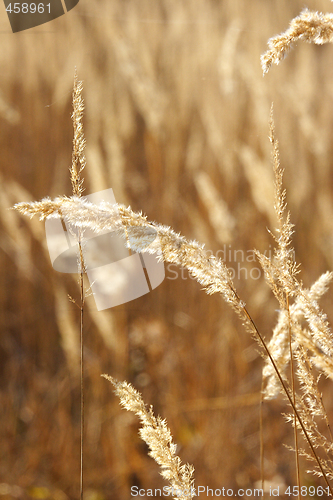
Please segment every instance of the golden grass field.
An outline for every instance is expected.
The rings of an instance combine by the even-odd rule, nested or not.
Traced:
[[[295,229],[293,243],[304,286],[309,287],[322,273],[333,268],[333,182],[332,157],[333,103],[333,47],[299,43],[286,60],[263,77],[260,59],[269,38],[285,30],[305,6],[303,2],[279,0],[98,0],[94,2],[82,0],[71,12],[43,26],[12,35],[4,7],[0,5],[0,377],[0,498],[26,498],[75,499],[79,498],[80,434],[79,312],[66,296],[79,297],[77,277],[54,272],[48,254],[43,223],[7,209],[19,202],[72,194],[69,175],[73,136],[71,96],[75,66],[84,83],[86,155],[85,186],[87,194],[112,187],[117,201],[204,244],[235,270],[235,284],[264,337],[269,340],[276,322],[278,305],[253,254],[253,249],[272,252],[273,241],[267,229],[276,227],[269,122],[272,101],[288,203]],[[183,462],[194,464],[196,484],[217,488],[254,488],[260,481],[259,407],[262,363],[258,348],[237,317],[217,295],[207,296],[185,270],[166,265],[166,280],[151,293],[126,304],[98,313],[91,296],[86,301],[84,330],[86,407],[85,500],[129,499],[131,485],[161,489],[165,484],[139,435],[137,418],[120,408],[118,399],[101,373],[131,382],[169,425]],[[283,486],[296,485],[294,454],[283,445],[293,446],[293,429],[284,422],[285,400],[279,398],[264,403],[263,418],[265,481]],[[330,381],[320,380],[328,416],[332,417],[333,403]],[[333,4],[327,0],[307,1],[307,8],[326,12],[333,11]],[[305,473],[308,464],[301,459],[302,484],[322,484],[321,480]],[[320,302],[332,322],[331,289]]]

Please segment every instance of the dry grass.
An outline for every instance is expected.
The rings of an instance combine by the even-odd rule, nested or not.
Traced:
[[[6,209],[15,203],[72,192],[68,178],[72,132],[69,118],[74,65],[85,83],[87,151],[86,193],[112,187],[118,202],[148,214],[148,219],[172,226],[176,231],[203,242],[212,253],[224,247],[227,267],[244,268],[234,284],[268,340],[276,318],[276,302],[261,279],[251,279],[250,272],[259,265],[252,260],[234,262],[232,250],[269,250],[272,242],[265,226],[274,227],[272,188],[267,120],[273,100],[290,210],[297,230],[293,238],[298,261],[303,262],[302,275],[305,290],[317,300],[322,292],[309,288],[319,275],[332,268],[332,236],[331,129],[332,125],[329,53],[330,47],[299,46],[279,68],[275,68],[263,80],[259,59],[270,36],[285,29],[291,19],[301,11],[303,3],[222,2],[169,2],[100,2],[96,8],[79,4],[71,13],[44,27],[55,32],[35,35],[3,36],[1,98],[1,155],[0,346],[1,365],[0,478],[22,498],[31,487],[46,487],[53,498],[78,498],[79,440],[78,318],[76,308],[67,303],[67,294],[77,297],[76,278],[55,273],[50,265],[41,223],[23,218]],[[89,496],[124,498],[133,484],[146,488],[162,487],[157,468],[137,438],[136,422],[120,410],[101,375],[104,371],[134,384],[158,413],[166,417],[183,460],[195,464],[197,483],[216,487],[251,487],[260,479],[259,438],[257,397],[261,386],[261,360],[241,324],[216,296],[207,297],[185,271],[182,279],[168,279],[152,293],[129,304],[97,313],[92,299],[86,298],[87,418],[86,483]],[[278,399],[264,405],[265,470],[267,483],[295,484],[294,459],[280,443],[293,444],[292,431],[280,421],[284,403]],[[328,416],[332,410],[332,399],[324,379],[319,384]],[[225,228],[214,215],[216,192],[224,215]],[[308,8],[325,11],[332,5],[323,0]],[[293,313],[304,315],[304,298]],[[329,295],[322,302],[330,320]],[[307,363],[306,354],[298,353],[300,367]],[[166,277],[174,278],[175,267],[168,268]]]
[[[165,420],[154,416],[152,407],[148,410],[145,405],[140,394],[129,384],[125,382],[117,382],[111,377],[107,375],[102,375],[114,385],[116,394],[119,396],[121,405],[126,409],[133,412],[139,417],[142,424],[140,431],[140,435],[149,447],[149,454],[157,463],[162,469],[161,474],[170,484],[166,491],[174,498],[184,500],[193,498],[194,486],[193,476],[194,468],[188,464],[181,465],[181,460],[176,454],[177,446],[173,443],[171,433],[166,424]]]
[[[270,39],[268,43],[269,49],[261,58],[263,72],[267,73],[273,63],[278,64],[286,55],[291,48],[300,40],[320,45],[327,43],[332,43],[333,39],[333,14],[325,14],[316,12],[312,12],[305,8],[299,16],[293,19],[290,24],[290,28],[285,32],[277,36]]]
[[[333,378],[332,352],[333,348],[332,335],[326,316],[320,309],[317,301],[326,291],[333,274],[327,272],[320,277],[310,291],[304,289],[297,277],[300,265],[295,262],[295,251],[291,245],[293,230],[290,213],[287,209],[286,192],[282,187],[283,171],[280,166],[278,143],[275,137],[275,127],[271,110],[270,139],[272,144],[275,185],[275,210],[278,226],[276,230],[274,255],[269,257],[255,250],[255,254],[264,272],[266,280],[279,304],[279,319],[269,346],[265,341],[247,308],[237,292],[232,279],[232,272],[222,260],[207,254],[203,246],[194,241],[188,241],[169,227],[150,222],[144,217],[121,205],[113,205],[103,201],[97,205],[81,198],[83,182],[78,173],[76,151],[80,151],[76,134],[78,127],[82,136],[81,119],[82,115],[81,88],[75,75],[73,96],[74,148],[71,172],[73,194],[71,198],[62,197],[51,200],[47,198],[38,202],[20,202],[12,208],[31,218],[37,215],[40,220],[55,218],[64,220],[74,236],[78,231],[78,267],[81,294],[80,301],[81,319],[80,328],[81,350],[81,419],[83,419],[83,308],[84,303],[83,280],[84,265],[83,260],[84,230],[89,229],[101,234],[104,230],[115,231],[124,238],[124,245],[135,251],[156,254],[163,262],[180,266],[202,285],[209,295],[219,293],[240,318],[244,326],[258,343],[267,362],[263,372],[263,394],[266,399],[274,398],[278,389],[286,398],[293,411],[294,420],[289,416],[294,425],[297,478],[297,486],[301,488],[299,458],[300,454],[315,462],[314,473],[323,478],[333,496],[329,479],[333,478],[332,464],[330,456],[333,445],[318,428],[315,418],[320,417],[327,426],[326,431],[331,433],[327,415],[318,386],[320,374]],[[180,467],[180,458],[175,457],[175,446],[172,442],[170,432],[161,419],[146,411],[140,394],[127,383],[117,384],[112,377],[105,376],[115,387],[123,406],[139,416],[143,424],[140,434],[150,447],[150,454],[162,468],[162,475],[169,480],[172,488],[185,492],[175,496],[181,498],[192,498],[192,469]],[[301,431],[311,453],[299,448],[297,428]],[[291,367],[291,390],[284,370],[289,360]],[[295,382],[296,373],[304,396],[298,397]],[[313,364],[319,369],[319,378],[315,378],[312,371]],[[324,461],[317,452],[318,447],[329,457]],[[156,233],[156,238],[151,242],[151,229]],[[304,317],[308,328],[303,327],[301,321]],[[79,128],[75,122],[79,114]],[[294,366],[294,357],[297,362],[296,372]],[[81,467],[81,496],[82,492],[82,471]],[[294,304],[290,305],[290,298],[294,299]],[[83,448],[81,443],[81,461],[83,454]],[[84,434],[82,423],[81,438]]]

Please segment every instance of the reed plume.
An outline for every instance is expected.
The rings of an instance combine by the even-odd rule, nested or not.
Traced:
[[[269,50],[261,56],[261,63],[264,74],[268,72],[273,63],[277,65],[281,62],[297,41],[301,40],[307,42],[321,45],[327,43],[332,43],[333,39],[333,14],[328,14],[320,13],[304,9],[299,16],[293,19],[290,23],[290,27],[283,33],[271,38],[268,42]]]
[[[98,232],[104,230],[115,231],[125,239],[130,233],[130,249],[139,252],[147,251],[152,254],[163,250],[159,257],[164,261],[182,266],[187,269],[196,280],[204,287],[208,294],[221,293],[228,303],[239,312],[242,304],[237,294],[227,266],[222,260],[206,254],[204,246],[193,240],[189,241],[185,237],[178,234],[169,227],[150,221],[140,213],[135,213],[129,208],[119,204],[115,205],[105,202],[96,205],[76,196],[69,198],[60,196],[54,200],[47,198],[38,202],[18,203],[14,208],[23,214],[32,217],[37,214],[42,221],[48,217],[57,218],[63,218],[70,225],[80,228],[88,228]],[[155,230],[158,237],[150,244],[151,239],[147,233],[148,228]]]
[[[325,422],[327,430],[330,433],[327,415],[318,386],[318,381],[313,372],[314,365],[328,377],[332,378],[332,360],[333,338],[325,313],[320,310],[318,300],[327,290],[329,284],[333,277],[333,273],[324,273],[309,290],[304,289],[302,282],[298,280],[299,266],[295,261],[291,238],[293,233],[290,213],[287,209],[286,198],[286,191],[282,189],[283,171],[280,166],[278,142],[276,138],[272,110],[270,124],[270,138],[273,148],[273,161],[275,181],[275,202],[274,206],[278,223],[276,234],[271,233],[276,244],[273,257],[270,259],[256,250],[256,254],[264,271],[266,280],[279,303],[279,312],[278,321],[270,341],[267,346],[270,354],[263,369],[264,395],[265,399],[272,399],[280,392],[287,396],[294,412],[288,415],[287,420],[293,425],[295,433],[295,445],[297,469],[299,465],[298,455],[302,455],[315,462],[314,473],[324,478],[329,487],[328,479],[332,479],[332,463],[330,455],[333,449],[332,442],[320,431],[315,419],[319,416]],[[298,446],[297,430],[302,431],[312,450],[312,455]],[[291,389],[286,390],[281,382],[283,378],[286,387],[290,387],[286,370],[289,362],[291,366]],[[302,393],[297,395],[295,387],[295,371]],[[327,461],[319,458],[316,451],[319,447],[327,457]],[[292,393],[292,404],[287,392]],[[300,486],[298,469],[298,488]],[[294,303],[290,304],[290,299],[294,299]],[[305,319],[307,326],[303,325]]]
[[[161,474],[170,484],[167,491],[177,500],[190,500],[195,495],[193,475],[194,471],[194,467],[188,464],[182,465],[181,460],[176,454],[176,446],[173,442],[171,433],[165,421],[160,417],[155,417],[152,407],[147,409],[141,395],[133,386],[126,382],[118,382],[110,376],[104,374],[102,376],[111,382],[115,388],[115,392],[120,399],[120,404],[126,409],[135,413],[140,419],[142,426],[139,432],[141,437],[149,447],[149,454],[157,463],[162,469]]]
[[[323,274],[309,290],[304,289],[302,283],[296,278],[300,268],[295,261],[295,252],[291,245],[293,226],[290,221],[290,213],[287,209],[286,200],[286,192],[282,188],[283,171],[280,166],[278,142],[275,136],[275,129],[271,114],[270,137],[273,148],[273,160],[275,180],[275,209],[278,225],[275,235],[271,233],[277,245],[272,259],[257,251],[256,254],[265,273],[266,280],[279,303],[280,308],[278,320],[268,347],[278,366],[280,373],[284,374],[290,360],[288,342],[287,338],[290,325],[297,334],[293,340],[299,345],[305,345],[312,353],[312,362],[325,373],[325,375],[332,378],[333,370],[332,358],[333,340],[332,334],[327,322],[326,316],[320,309],[318,302],[319,298],[326,292],[333,275],[329,272]],[[263,372],[264,380],[267,384],[265,391],[265,397],[269,399],[276,396],[280,389],[280,385],[271,363],[267,362]],[[308,329],[302,328],[301,323],[304,318],[308,324]],[[289,298],[295,297],[294,304],[289,304]]]
[[[72,163],[70,169],[70,178],[72,186],[72,192],[73,196],[81,196],[84,190],[83,185],[84,180],[81,175],[86,165],[85,150],[86,142],[84,136],[82,118],[83,120],[84,103],[82,95],[83,86],[83,82],[78,80],[77,72],[75,70],[73,92],[72,96],[73,104],[73,108],[72,119],[74,132],[72,156]]]

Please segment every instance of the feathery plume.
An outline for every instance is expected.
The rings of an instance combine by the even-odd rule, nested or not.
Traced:
[[[155,417],[152,408],[147,409],[140,393],[136,390],[128,382],[118,382],[110,376],[103,374],[102,376],[111,382],[115,388],[115,392],[120,399],[121,405],[126,409],[135,413],[140,419],[142,426],[139,432],[141,437],[149,447],[149,455],[155,460],[162,470],[161,475],[171,484],[168,488],[169,493],[177,500],[190,500],[194,495],[194,481],[193,479],[194,467],[188,464],[182,465],[181,460],[176,454],[176,446],[173,442],[171,433],[165,421],[160,417]]]
[[[326,354],[309,330],[301,327],[301,322],[305,319],[304,304],[304,296],[306,299],[307,303],[317,304],[322,295],[326,292],[329,284],[333,278],[333,273],[327,271],[313,284],[309,290],[304,289],[300,295],[296,297],[294,304],[290,305],[289,310],[289,317],[292,325],[294,336],[294,340],[293,345],[296,349],[301,346],[311,353],[309,362],[315,366],[329,378],[333,379],[333,361],[331,356]],[[278,320],[268,347],[278,367],[280,374],[284,374],[289,363],[290,359],[290,354],[288,342],[288,315],[285,309],[279,311]],[[265,386],[264,393],[265,399],[274,399],[281,391],[281,387],[271,363],[267,362],[263,369],[263,378],[265,382]],[[332,342],[324,334],[325,350],[328,351],[332,348]]]
[[[304,9],[299,16],[295,18],[291,21],[290,26],[285,32],[272,38],[268,42],[269,50],[261,56],[261,63],[264,74],[268,72],[272,64],[279,64],[297,41],[302,40],[310,43],[319,44],[332,43],[333,39],[333,14],[324,14]]]
[[[72,164],[70,170],[70,176],[73,195],[80,197],[84,191],[83,184],[84,179],[81,179],[81,173],[85,167],[86,163],[85,152],[85,142],[83,130],[83,125],[82,121],[84,108],[84,102],[82,96],[83,82],[78,80],[77,72],[75,70],[73,92],[72,96],[73,104],[73,110],[72,117],[74,132],[72,158]]]
[[[277,236],[271,233],[277,245],[272,260],[256,250],[256,254],[265,274],[266,280],[280,304],[280,309],[278,321],[268,346],[270,352],[278,367],[280,373],[283,377],[290,360],[289,335],[290,328],[293,334],[292,344],[296,347],[301,344],[306,345],[308,350],[313,353],[312,362],[317,365],[319,359],[325,368],[325,374],[331,377],[333,365],[331,361],[333,350],[333,338],[327,322],[326,316],[319,308],[318,300],[326,291],[329,283],[333,278],[333,273],[324,273],[309,290],[303,288],[302,283],[297,281],[296,276],[299,271],[298,266],[294,260],[294,250],[291,245],[291,238],[293,231],[293,226],[290,221],[290,214],[287,210],[286,199],[286,192],[282,187],[283,171],[280,166],[278,142],[275,137],[275,130],[272,107],[270,122],[270,138],[273,148],[273,165],[275,181],[275,201],[274,206],[278,224]],[[263,378],[266,383],[264,394],[266,399],[275,398],[280,391],[280,384],[276,376],[276,371],[268,359],[263,371]],[[301,327],[301,322],[304,318],[309,326],[309,331]],[[295,304],[289,304],[289,297],[295,297]]]
[[[278,142],[275,136],[275,128],[273,118],[273,108],[272,106],[270,120],[270,139],[273,149],[273,166],[275,182],[275,200],[274,207],[278,224],[276,231],[278,236],[271,233],[277,245],[272,260],[258,251],[255,252],[265,274],[266,280],[280,304],[281,309],[287,309],[287,297],[295,295],[301,286],[296,277],[299,271],[298,266],[294,260],[294,250],[291,246],[291,237],[293,233],[293,225],[290,221],[290,213],[286,209],[286,191],[282,189],[283,170],[280,166]]]
[[[239,313],[242,307],[228,269],[223,261],[212,256],[208,256],[204,250],[204,246],[195,241],[189,241],[184,237],[176,233],[169,227],[148,221],[141,213],[135,213],[128,207],[102,202],[98,205],[93,204],[79,197],[74,197],[69,198],[59,197],[52,201],[47,198],[39,202],[17,203],[14,208],[23,214],[31,216],[38,215],[41,220],[49,217],[58,218],[63,217],[68,224],[80,228],[89,228],[97,232],[107,229],[111,231],[117,231],[125,240],[129,234],[131,249],[138,252],[144,252],[155,253],[162,249],[162,254],[158,257],[166,262],[177,264],[186,268],[197,281],[204,287],[208,294],[221,293],[227,302],[231,304]],[[153,243],[147,234],[150,228],[156,231],[158,236]]]

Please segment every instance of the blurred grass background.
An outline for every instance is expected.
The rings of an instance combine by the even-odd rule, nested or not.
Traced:
[[[325,270],[332,269],[333,221],[332,187],[333,47],[301,45],[263,79],[259,57],[266,49],[268,38],[286,29],[290,20],[305,6],[300,0],[203,0],[95,0],[82,0],[71,12],[43,26],[12,35],[4,6],[0,6],[0,231],[0,495],[4,498],[79,498],[79,312],[66,296],[78,297],[77,277],[54,272],[47,253],[43,222],[27,220],[6,209],[19,201],[71,193],[69,171],[72,144],[71,95],[75,65],[84,84],[87,167],[85,177],[86,194],[112,187],[117,201],[206,244],[211,252],[224,251],[227,263],[236,270],[235,286],[262,332],[269,338],[276,319],[277,305],[249,253],[253,249],[272,251],[272,241],[266,228],[274,228],[273,187],[268,125],[271,102],[275,105],[275,118],[289,206],[296,229],[294,240],[297,261],[302,262],[302,280],[307,287]],[[157,468],[137,434],[138,421],[122,409],[102,373],[130,381],[168,422],[182,458],[194,464],[196,484],[217,488],[252,488],[260,478],[259,422],[259,398],[262,362],[254,343],[219,296],[206,296],[186,272],[166,267],[166,280],[150,294],[110,310],[97,312],[92,296],[87,300],[85,321],[86,393],[85,475],[87,500],[129,498],[131,485],[154,489],[164,485]],[[294,456],[282,444],[293,444],[291,428],[285,425],[280,411],[285,411],[284,401],[274,401],[264,406],[265,473],[268,484],[295,485]],[[325,12],[332,7],[329,1],[307,1],[307,7]],[[323,384],[324,400],[330,415],[333,403],[329,388]],[[331,291],[323,302],[332,321]]]

